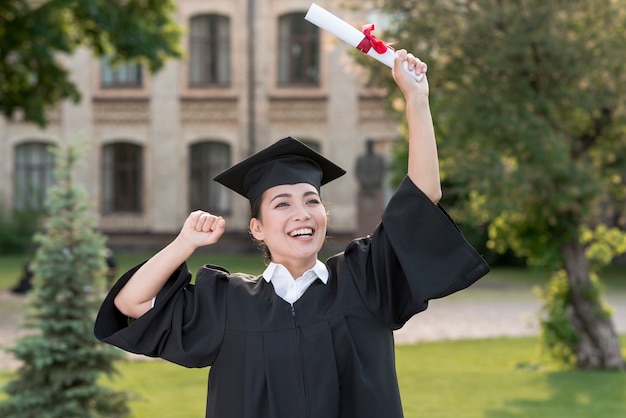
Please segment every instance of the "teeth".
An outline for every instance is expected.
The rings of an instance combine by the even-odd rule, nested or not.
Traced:
[[[290,233],[290,236],[294,237],[297,236],[308,235],[312,235],[313,231],[311,228],[300,228],[302,229],[298,229]]]

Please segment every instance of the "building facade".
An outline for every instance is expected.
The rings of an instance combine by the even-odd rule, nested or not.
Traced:
[[[83,160],[75,176],[89,194],[100,230],[112,237],[166,236],[176,234],[190,211],[201,209],[226,216],[229,232],[246,233],[249,219],[249,202],[211,180],[214,175],[258,150],[285,136],[293,136],[312,146],[348,171],[346,176],[324,188],[323,197],[331,214],[329,229],[336,234],[352,234],[357,228],[357,180],[353,172],[357,157],[364,152],[366,140],[374,140],[378,152],[386,152],[399,137],[397,126],[384,111],[384,92],[367,87],[365,70],[357,66],[348,52],[352,48],[303,19],[311,1],[297,0],[235,0],[228,2],[212,0],[178,0],[176,18],[185,31],[181,43],[184,59],[169,61],[159,73],[150,74],[138,64],[128,63],[113,67],[107,58],[94,56],[88,49],[63,58],[83,96],[79,104],[63,103],[50,113],[48,125],[44,130],[15,118],[11,120],[0,119],[0,199],[5,206],[17,208],[40,207],[47,187],[52,183],[53,158],[47,147],[56,141],[80,143],[83,149]],[[366,22],[366,14],[340,8],[339,0],[317,2],[357,27]]]

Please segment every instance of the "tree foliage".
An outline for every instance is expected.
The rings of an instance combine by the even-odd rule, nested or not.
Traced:
[[[56,183],[49,191],[46,205],[48,216],[44,231],[34,237],[38,246],[32,266],[34,271],[33,288],[30,298],[28,325],[36,333],[19,339],[10,351],[22,362],[15,379],[7,384],[5,390],[9,397],[0,404],[0,416],[17,418],[118,417],[127,415],[126,395],[97,384],[102,374],[112,375],[115,371],[113,361],[119,358],[121,352],[97,342],[93,334],[93,320],[103,285],[103,275],[105,267],[105,237],[93,229],[95,221],[89,209],[85,191],[73,185],[72,170],[78,158],[74,145],[57,150],[55,177]]]
[[[163,66],[167,58],[181,56],[178,47],[180,30],[173,22],[174,2],[169,0],[4,0],[0,4],[0,113],[10,118],[18,112],[22,112],[24,120],[44,126],[46,122],[46,112],[64,99],[80,100],[80,94],[70,77],[69,70],[63,66],[60,56],[72,54],[79,47],[89,47],[97,56],[110,55],[116,61],[139,61],[147,64],[151,71],[156,71]]]
[[[452,211],[455,219],[489,225],[489,246],[499,251],[510,249],[531,263],[557,272],[564,268],[569,282],[567,303],[579,302],[566,306],[570,321],[575,322],[585,295],[595,294],[586,263],[590,264],[592,272],[626,250],[626,228],[626,91],[623,87],[626,81],[626,38],[622,35],[626,22],[626,10],[619,0],[558,0],[547,2],[536,0],[384,0],[379,3],[390,19],[387,32],[379,34],[385,41],[393,40],[428,63],[431,100],[439,144],[442,173],[448,191],[460,198]],[[586,299],[597,308],[601,300]],[[375,79],[385,81],[389,78],[375,73]],[[576,328],[579,334],[588,331]]]

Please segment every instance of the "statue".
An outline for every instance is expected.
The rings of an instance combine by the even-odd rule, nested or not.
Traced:
[[[373,196],[377,193],[376,192],[381,190],[385,172],[386,165],[382,156],[374,153],[374,140],[368,139],[366,142],[367,153],[358,158],[356,166],[356,175],[362,190],[366,195]]]
[[[383,181],[385,177],[386,165],[384,158],[380,155],[374,153],[374,140],[368,139],[366,143],[367,152],[357,159],[356,168],[356,175],[360,186],[357,199],[358,205],[357,235],[364,236],[372,233],[377,226],[381,219],[384,207],[383,198]]]

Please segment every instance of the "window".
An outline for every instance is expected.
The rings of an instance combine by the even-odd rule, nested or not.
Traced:
[[[221,214],[230,212],[231,208],[230,192],[227,188],[213,181],[213,177],[231,166],[231,153],[230,146],[224,143],[212,142],[202,142],[190,146],[190,182],[189,180],[190,187],[189,194],[190,210],[195,210],[200,209]]]
[[[122,212],[140,212],[142,208],[142,147],[134,144],[120,142],[107,145],[103,147],[102,206],[103,213]]]
[[[34,210],[39,211],[44,209],[46,194],[48,188],[54,184],[54,155],[50,149],[51,145],[46,143],[30,142],[15,146],[15,161],[14,176],[15,194],[14,205],[17,210]]]
[[[279,85],[317,85],[319,81],[319,31],[317,27],[304,21],[304,13],[293,13],[282,16],[279,18],[278,79]]]
[[[142,68],[141,64],[135,63],[126,63],[112,64],[110,57],[106,56],[101,58],[101,86],[104,88],[111,88],[142,87]]]
[[[228,17],[217,15],[200,15],[192,18],[190,23],[189,48],[189,87],[201,87],[215,85],[226,86],[230,84],[230,22]]]

